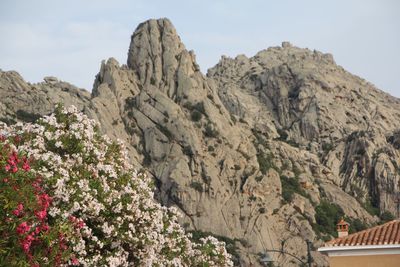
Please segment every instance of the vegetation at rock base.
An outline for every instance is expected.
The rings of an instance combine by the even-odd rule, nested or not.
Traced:
[[[282,196],[286,203],[292,202],[294,193],[297,193],[307,198],[311,198],[309,196],[301,186],[297,177],[290,178],[286,176],[282,175],[280,176],[282,187]]]
[[[315,207],[316,215],[315,213],[316,224],[313,225],[313,228],[319,237],[325,240],[329,240],[331,236],[337,237],[336,226],[337,222],[344,216],[344,212],[340,206],[334,203],[329,202],[326,200],[322,200],[319,205]]]
[[[205,136],[210,138],[214,138],[218,137],[219,133],[218,130],[216,130],[210,123],[206,125],[204,133]]]
[[[266,174],[270,168],[271,168],[274,166],[272,160],[272,156],[269,154],[264,153],[260,152],[261,153],[257,153],[257,159],[259,166],[259,168],[262,174]]]
[[[193,110],[191,113],[191,117],[192,121],[196,122],[201,120],[202,116],[202,112],[201,114],[198,110]]]
[[[237,239],[232,239],[225,236],[217,235],[210,232],[206,232],[198,230],[192,230],[194,231],[190,231],[187,233],[191,234],[191,240],[194,242],[198,242],[200,239],[211,235],[218,239],[220,241],[225,243],[227,251],[231,256],[232,254],[232,260],[234,264],[234,266],[240,266],[240,262],[239,261],[240,257],[239,252],[239,248],[237,247],[236,242],[241,242],[242,244],[243,240]]]
[[[203,193],[203,184],[200,182],[197,181],[193,181],[188,185],[197,191],[201,193],[202,191]]]

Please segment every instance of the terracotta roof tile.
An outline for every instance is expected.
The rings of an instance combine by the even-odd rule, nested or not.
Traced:
[[[381,225],[377,226],[355,233],[349,235],[345,237],[337,238],[326,243],[325,242],[325,247],[340,246],[349,246],[372,245],[387,245],[400,244],[400,220],[394,220]]]

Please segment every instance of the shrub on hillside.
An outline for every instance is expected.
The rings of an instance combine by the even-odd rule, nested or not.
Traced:
[[[319,234],[328,234],[331,236],[337,237],[336,226],[337,222],[345,215],[341,207],[334,203],[331,203],[325,200],[322,200],[319,205],[315,209],[316,212],[315,217],[316,221],[316,225],[314,225],[314,230]]]

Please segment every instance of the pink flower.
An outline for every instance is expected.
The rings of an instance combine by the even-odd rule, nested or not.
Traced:
[[[8,178],[4,178],[3,181],[4,183],[8,183],[9,181],[9,179]]]
[[[18,156],[16,152],[15,151],[12,153],[11,160],[12,160],[16,162],[17,163],[21,162],[20,161],[18,158]]]
[[[46,218],[47,214],[46,210],[41,210],[43,211],[36,211],[35,214],[38,219],[42,221],[43,220]]]
[[[12,173],[16,173],[18,171],[18,167],[16,166],[14,166],[12,170],[11,169]]]
[[[22,244],[22,247],[23,249],[26,253],[29,252],[31,244],[31,242],[24,241]]]
[[[43,209],[47,209],[48,208],[50,204],[52,199],[48,194],[44,193],[40,195],[38,200],[39,204]]]
[[[81,221],[77,222],[76,227],[77,225],[77,228],[81,229],[82,228],[86,225],[85,224],[83,220],[79,220]]]
[[[28,235],[22,240],[21,245],[25,253],[29,253],[30,247],[32,243],[32,242],[35,238],[34,239],[33,235]]]
[[[30,230],[30,227],[27,222],[22,222],[17,228],[16,230],[18,234],[22,235],[23,234],[24,234]]]
[[[22,167],[25,171],[29,171],[30,169],[30,165],[26,162],[25,161]]]
[[[77,258],[73,257],[71,260],[72,265],[75,266],[79,265],[79,260]]]
[[[41,230],[45,232],[47,232],[48,231],[50,227],[46,224],[45,224],[41,226]]]
[[[10,165],[6,165],[5,168],[6,171],[10,171],[11,167]]]
[[[20,203],[16,206],[18,207],[12,212],[15,216],[18,216],[22,214],[23,210],[23,208],[24,208],[22,203]]]
[[[14,209],[12,213],[16,216],[19,216],[20,215],[20,211],[16,209],[15,211]]]

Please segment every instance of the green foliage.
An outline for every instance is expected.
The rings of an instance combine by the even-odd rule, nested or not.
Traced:
[[[259,166],[260,170],[262,174],[266,174],[269,169],[273,167],[274,167],[272,160],[272,158],[271,154],[268,154],[260,152],[258,153],[257,154],[257,159]]]
[[[325,236],[326,237],[332,236],[337,237],[336,226],[337,222],[345,215],[341,207],[334,203],[331,203],[326,200],[322,200],[319,205],[315,207],[316,215],[315,213],[316,224],[312,225],[314,230],[320,238]]]
[[[238,171],[239,170],[241,169],[240,165],[236,164],[234,165],[234,169]]]
[[[322,146],[322,150],[326,153],[327,153],[331,150],[332,150],[334,146],[333,145],[332,143],[323,143]]]
[[[294,193],[297,193],[305,197],[309,198],[309,196],[304,190],[301,186],[297,177],[291,178],[283,175],[279,178],[281,179],[282,189],[282,195],[283,199],[287,202],[292,202]]]
[[[12,125],[16,123],[16,121],[14,119],[10,118],[0,118],[0,121],[6,123],[8,125]]]
[[[349,217],[346,217],[345,220],[346,221],[350,224],[349,229],[349,234],[357,232],[364,230],[368,228],[368,225],[364,222],[359,219],[360,218],[353,219]]]
[[[206,237],[211,235],[216,238],[220,241],[225,243],[227,252],[232,255],[232,260],[234,264],[234,266],[240,266],[240,259],[239,250],[236,244],[237,241],[241,242],[240,241],[239,239],[232,239],[228,237],[224,236],[216,235],[210,232],[205,232],[198,230],[193,230],[195,231],[190,231],[187,233],[191,234],[191,241],[195,242],[199,242],[201,238],[206,238]]]
[[[371,200],[367,200],[363,205],[363,208],[369,213],[373,216],[379,216],[380,211],[378,207],[372,203],[372,201]]]
[[[302,173],[300,169],[294,164],[292,168],[292,170],[295,176],[297,177]]]
[[[191,116],[191,120],[195,122],[200,121],[202,117],[202,112],[201,114],[198,110],[194,109],[193,111],[192,109]]]
[[[201,176],[201,177],[203,181],[205,184],[210,185],[211,179],[211,177],[207,175],[205,171],[203,170],[202,169]]]
[[[133,97],[128,97],[127,99],[126,97],[125,103],[125,107],[126,109],[130,109],[134,107],[135,105],[135,98]]]
[[[173,138],[173,135],[166,126],[158,124],[157,123],[157,128],[170,140],[174,139]]]
[[[197,191],[201,193],[202,191],[203,193],[203,187],[202,183],[201,183],[197,181],[190,181],[192,182],[188,185]]]
[[[276,138],[281,141],[286,141],[288,137],[288,135],[285,130],[281,129],[277,129],[278,135],[279,133],[279,138]]]
[[[184,107],[191,111],[196,110],[201,113],[204,114],[205,114],[204,102],[203,104],[203,102],[199,102],[193,105],[192,104],[192,103],[188,101],[189,102],[187,102],[182,106]]]
[[[188,145],[183,148],[183,153],[188,156],[191,157],[194,155],[194,154],[191,147]]]
[[[205,136],[211,138],[216,138],[219,134],[219,133],[210,123],[206,125],[204,133]]]
[[[17,110],[16,115],[17,119],[18,119],[24,122],[34,122],[38,119],[40,118],[40,114],[33,113],[27,112],[23,110],[19,109],[21,110]]]
[[[395,217],[392,213],[388,211],[384,211],[380,216],[380,218],[383,223],[386,222],[390,221],[395,219]]]
[[[351,134],[347,136],[346,142],[349,143],[358,138],[366,136],[366,132],[363,130],[359,131],[355,131],[351,133]]]
[[[292,140],[288,139],[288,135],[286,131],[282,129],[277,129],[277,131],[279,135],[279,137],[275,139],[277,140],[285,142],[290,145],[294,147],[299,147],[299,144],[296,142]]]

